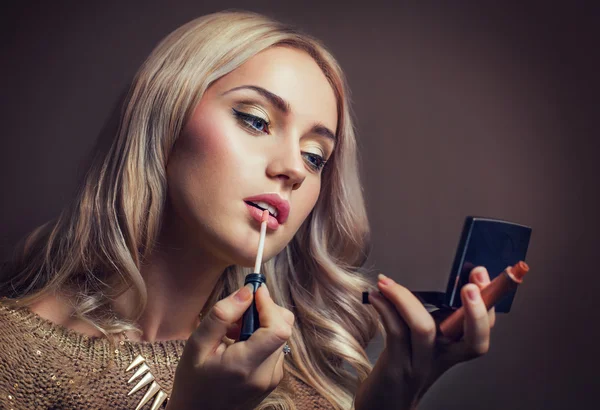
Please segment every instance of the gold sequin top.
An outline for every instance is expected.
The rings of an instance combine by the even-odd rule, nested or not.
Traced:
[[[24,307],[13,309],[0,302],[0,408],[8,410],[51,409],[87,410],[96,409],[164,409],[172,387],[176,367],[185,345],[185,340],[150,342],[120,342],[116,347],[104,338],[87,336],[56,324],[43,318]],[[331,405],[314,389],[288,373],[280,383],[286,383],[294,392],[294,401],[298,409],[332,409]],[[136,390],[128,396],[132,388]]]

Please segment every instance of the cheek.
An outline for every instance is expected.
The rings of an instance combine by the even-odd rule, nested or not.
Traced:
[[[226,153],[232,151],[227,147],[232,145],[228,139],[228,134],[219,123],[219,118],[207,118],[199,121],[191,121],[181,135],[181,150],[189,156],[195,164],[201,166],[209,162],[221,162],[228,159]]]
[[[167,167],[167,174],[169,189],[169,195],[177,212],[182,217],[189,222],[207,224],[211,225],[217,222],[212,220],[215,216],[210,211],[216,207],[222,207],[222,203],[234,194],[228,191],[244,182],[240,180],[242,174],[235,168],[239,165],[239,150],[234,142],[236,135],[233,130],[228,130],[222,118],[211,116],[207,114],[194,116],[188,123],[176,142]]]
[[[297,211],[295,220],[296,230],[302,224],[314,207],[318,199],[320,191],[320,179],[314,176],[314,180],[305,180],[300,189],[292,194],[296,197],[295,203]]]
[[[230,185],[237,183],[241,174],[238,170],[243,159],[243,150],[236,131],[228,119],[222,116],[212,116],[208,113],[195,120],[191,119],[178,141],[177,156],[179,161],[178,172],[184,179],[192,178],[206,189],[213,187],[223,186],[222,181],[228,181]]]

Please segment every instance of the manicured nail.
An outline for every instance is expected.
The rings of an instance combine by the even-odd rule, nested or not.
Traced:
[[[477,301],[479,297],[479,293],[477,288],[471,287],[469,286],[466,291],[467,295],[467,297],[471,302],[475,302]]]
[[[384,275],[380,273],[378,276],[378,281],[383,285],[389,285],[393,283],[393,280]]]
[[[240,302],[244,302],[246,301],[252,296],[253,292],[253,285],[251,284],[247,284],[235,295],[235,299]]]

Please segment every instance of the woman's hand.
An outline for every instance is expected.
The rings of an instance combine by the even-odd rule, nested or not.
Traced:
[[[464,336],[459,342],[451,342],[437,332],[436,320],[410,291],[390,279],[380,275],[378,286],[384,297],[375,292],[370,292],[369,301],[380,315],[387,333],[385,347],[371,373],[358,389],[355,404],[356,410],[379,409],[414,409],[429,387],[447,370],[455,364],[475,358],[484,354],[488,351],[490,340],[490,330],[494,325],[495,313],[493,308],[487,311],[480,295],[480,290],[490,282],[487,270],[480,266],[473,269],[470,274],[470,284],[465,285],[461,290],[462,303],[465,309]]]
[[[294,317],[292,312],[275,304],[271,298],[266,286],[261,286],[255,294],[255,298],[261,326],[248,340],[228,345],[222,341],[224,336],[235,338],[239,333],[239,322],[253,299],[250,284],[217,303],[188,340],[176,371],[173,389],[167,408],[168,410],[201,409],[217,410],[222,409],[252,409],[262,401],[279,383],[283,377],[283,346],[291,336]]]

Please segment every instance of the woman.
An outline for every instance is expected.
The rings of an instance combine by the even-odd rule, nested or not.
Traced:
[[[378,290],[368,296],[376,311],[361,304],[359,294],[371,284],[360,269],[367,253],[368,225],[357,171],[356,146],[344,75],[330,53],[312,38],[265,17],[247,12],[224,12],[201,17],[175,30],[156,47],[138,72],[124,106],[119,129],[111,146],[97,155],[73,203],[57,219],[35,230],[24,242],[19,256],[4,268],[1,292],[2,351],[0,365],[3,392],[0,403],[11,408],[130,408],[207,409],[294,408],[382,409],[413,408],[431,384],[453,364],[485,353],[494,316],[486,311],[478,292],[489,280],[485,269],[476,268],[462,294],[467,311],[464,340],[450,344],[437,337],[435,321],[408,290],[380,275]],[[259,229],[257,208],[270,210],[263,269],[268,282],[255,293],[241,286],[256,257]],[[247,341],[238,341],[240,318],[255,298],[261,326]],[[364,350],[379,328],[386,334],[386,346],[373,368]]]

